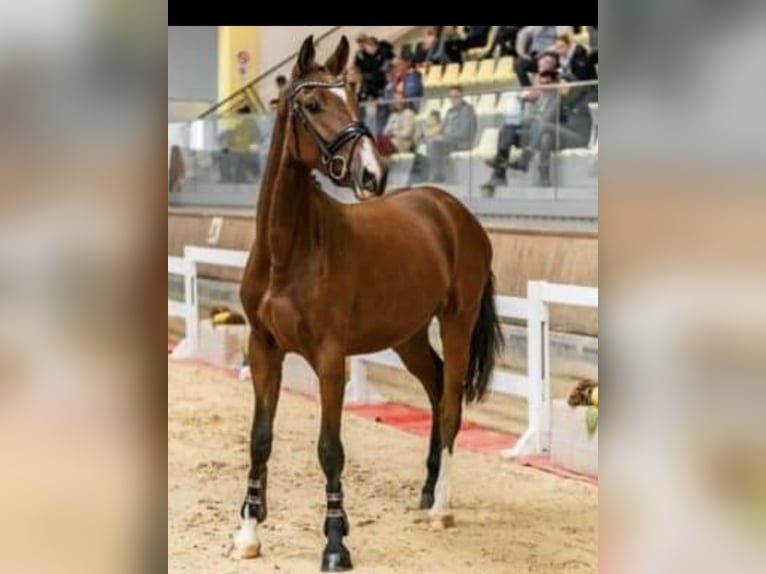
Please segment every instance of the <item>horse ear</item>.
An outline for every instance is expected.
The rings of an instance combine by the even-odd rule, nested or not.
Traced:
[[[344,34],[341,38],[339,43],[332,55],[326,60],[325,65],[333,75],[340,75],[346,66],[349,54],[349,43],[347,38]]]
[[[304,41],[300,49],[296,65],[293,70],[293,77],[296,78],[300,77],[308,72],[313,64],[315,59],[315,50],[314,46],[313,35],[309,35]]]

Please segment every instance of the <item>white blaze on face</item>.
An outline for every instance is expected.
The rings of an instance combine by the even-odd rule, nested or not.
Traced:
[[[348,103],[347,94],[345,88],[331,88],[330,91],[341,99],[344,103]]]
[[[376,157],[375,150],[369,137],[363,137],[359,147],[360,149],[360,156],[362,165],[366,170],[374,175],[379,182],[382,178],[382,168]]]
[[[451,486],[450,482],[451,468],[450,470],[452,456],[447,448],[443,448],[441,457],[439,473],[435,491],[434,503],[429,512],[430,516],[437,517],[450,512],[451,494]]]

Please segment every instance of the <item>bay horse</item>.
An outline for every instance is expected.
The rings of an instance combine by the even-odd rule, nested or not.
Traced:
[[[393,348],[409,371],[422,383],[430,401],[433,416],[426,476],[420,502],[436,528],[450,526],[450,462],[461,419],[462,400],[469,402],[483,398],[502,339],[494,302],[491,243],[480,223],[459,201],[440,189],[429,187],[402,189],[383,195],[387,171],[368,129],[358,120],[354,95],[342,78],[350,50],[345,35],[325,64],[317,64],[311,35],[303,43],[288,86],[281,95],[268,160],[257,205],[255,236],[239,292],[250,326],[249,353],[255,401],[250,450],[251,462],[241,516],[242,524],[235,541],[243,558],[255,557],[261,552],[256,526],[267,518],[267,463],[272,449],[273,425],[280,391],[282,361],[289,351],[303,356],[318,376],[322,411],[317,455],[326,479],[325,546],[321,564],[322,571],[344,571],[352,568],[350,553],[342,542],[350,527],[343,505],[341,475],[344,465],[341,426],[347,356]],[[310,172],[318,170],[340,186],[352,188],[360,203],[342,204],[325,194]],[[439,318],[444,360],[429,345],[428,326],[433,317]]]

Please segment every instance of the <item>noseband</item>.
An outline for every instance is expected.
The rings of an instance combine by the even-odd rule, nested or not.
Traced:
[[[314,80],[307,80],[299,82],[292,87],[289,94],[290,114],[305,127],[321,151],[322,160],[330,177],[336,184],[344,186],[348,184],[349,171],[348,166],[355,147],[362,137],[369,136],[372,140],[373,136],[368,127],[359,121],[353,121],[342,127],[332,140],[328,142],[323,138],[309,120],[296,97],[301,90],[307,88],[345,88],[345,81],[341,79],[333,82],[325,82]],[[349,141],[353,142],[349,154],[345,157],[337,152]],[[296,144],[298,148],[298,154],[300,157],[299,141],[296,136]]]

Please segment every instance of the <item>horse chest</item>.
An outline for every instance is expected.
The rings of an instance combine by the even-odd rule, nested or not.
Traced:
[[[307,320],[307,315],[299,302],[287,294],[268,290],[264,296],[258,311],[259,317],[263,324],[274,336],[283,350],[301,353],[311,347],[316,338]]]

